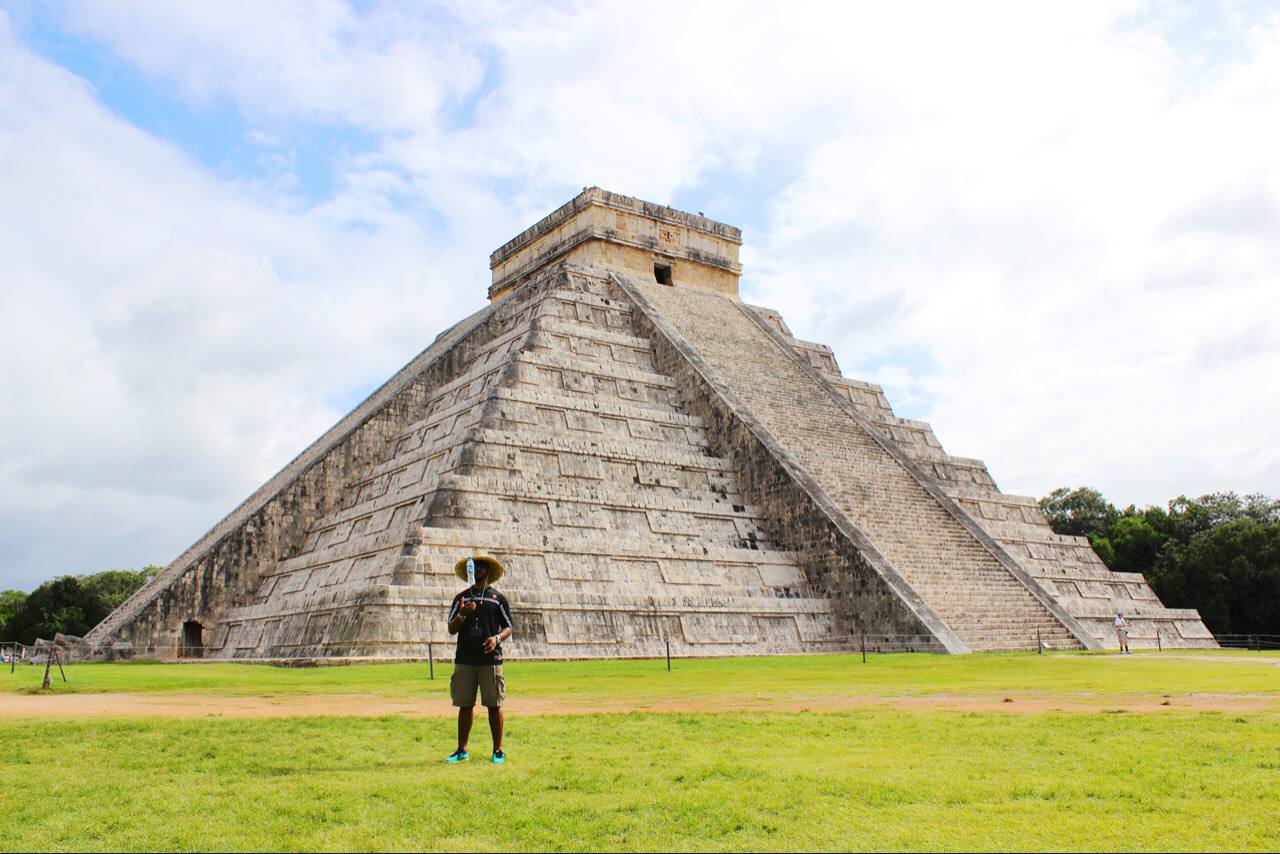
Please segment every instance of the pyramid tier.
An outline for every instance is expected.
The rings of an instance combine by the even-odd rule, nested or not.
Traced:
[[[508,569],[500,585],[512,604],[517,630],[509,652],[520,657],[595,657],[616,653],[620,643],[633,655],[662,655],[669,640],[675,655],[788,653],[847,648],[849,640],[836,638],[829,600],[813,594],[793,553],[657,543],[650,537],[546,531],[534,536],[507,528],[451,529],[416,527],[375,537],[371,550],[346,549],[342,574],[301,556],[283,564],[277,582],[255,603],[230,610],[209,652],[222,657],[267,659],[335,655],[362,657],[424,657],[430,652],[446,655],[453,644],[446,627],[447,605],[463,585],[453,573],[458,555],[484,551],[497,556]]]

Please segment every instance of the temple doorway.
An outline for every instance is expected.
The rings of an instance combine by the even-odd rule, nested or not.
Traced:
[[[185,621],[182,627],[182,641],[179,656],[186,658],[200,658],[203,654],[202,624],[197,621]]]

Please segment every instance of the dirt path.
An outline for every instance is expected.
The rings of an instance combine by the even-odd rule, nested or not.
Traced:
[[[1280,695],[1192,694],[1165,699],[1146,695],[1133,697],[1006,695],[990,696],[933,695],[902,697],[780,697],[732,700],[692,698],[654,703],[639,703],[595,698],[579,701],[542,698],[508,698],[507,713],[522,716],[641,712],[718,712],[722,711],[823,712],[873,708],[1022,714],[1055,711],[1079,713],[1119,712],[1152,713],[1175,711],[1209,711],[1232,712],[1280,711]],[[277,718],[319,716],[434,718],[451,716],[455,713],[444,698],[394,699],[365,695],[307,695],[287,697],[224,697],[200,695],[157,695],[118,693],[86,694],[54,694],[44,695],[0,695],[0,718],[27,717],[180,717]]]

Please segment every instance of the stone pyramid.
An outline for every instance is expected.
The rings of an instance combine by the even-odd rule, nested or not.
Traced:
[[[1141,575],[1109,572],[1084,539],[1053,534],[1033,499],[1000,493],[981,461],[946,455],[928,424],[895,417],[879,386],[842,377],[830,348],[794,338],[779,314],[738,300],[738,228],[591,187],[492,254],[490,304],[451,328],[94,629],[86,639],[105,654],[265,659],[410,658],[449,654],[445,607],[461,586],[451,568],[460,555],[495,553],[509,568],[501,584],[518,621],[510,652],[519,657],[587,658],[674,655],[731,655],[818,652],[849,648],[855,637],[880,648],[957,652],[1115,646],[1112,617],[1123,609],[1134,646],[1214,646],[1196,611],[1164,608]]]

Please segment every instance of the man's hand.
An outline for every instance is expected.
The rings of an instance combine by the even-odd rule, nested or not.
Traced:
[[[464,599],[460,604],[457,613],[448,621],[448,629],[450,634],[457,634],[461,629],[468,617],[476,611],[477,605],[475,601]]]
[[[486,655],[494,652],[500,640],[499,636],[491,636],[486,638],[483,645],[483,650]]]

